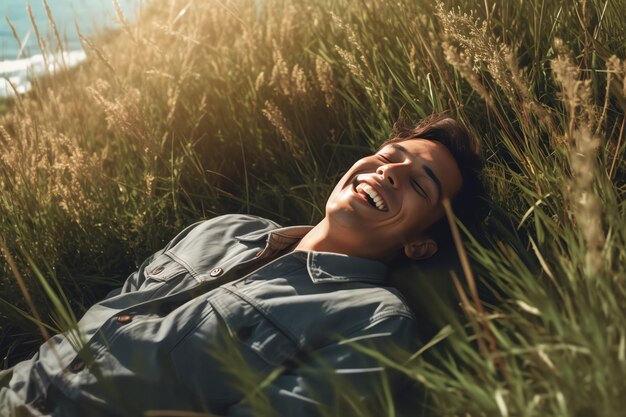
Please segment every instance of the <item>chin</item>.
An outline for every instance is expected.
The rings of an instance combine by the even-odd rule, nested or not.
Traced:
[[[364,221],[352,207],[347,207],[337,204],[332,204],[327,206],[325,217],[330,227],[332,228],[351,229],[349,230],[359,231],[363,229]]]

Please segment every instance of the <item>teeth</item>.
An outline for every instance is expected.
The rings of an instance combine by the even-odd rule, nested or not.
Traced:
[[[375,204],[377,209],[382,210],[380,211],[386,210],[386,207],[381,196],[369,185],[364,183],[361,183],[356,187],[357,191],[362,191],[366,193],[373,200]]]

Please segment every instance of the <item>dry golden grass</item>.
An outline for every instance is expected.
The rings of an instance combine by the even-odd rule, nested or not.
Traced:
[[[36,81],[32,93],[14,98],[11,110],[0,118],[0,235],[15,258],[15,268],[0,264],[0,309],[3,353],[40,338],[11,271],[18,268],[45,323],[62,323],[51,293],[37,278],[37,270],[67,292],[68,306],[79,312],[184,226],[200,218],[227,212],[251,212],[285,224],[312,223],[322,216],[325,197],[343,170],[356,158],[385,140],[398,116],[417,119],[435,111],[448,110],[481,139],[486,158],[485,181],[490,193],[491,214],[481,233],[463,243],[469,259],[463,276],[452,278],[446,258],[434,272],[427,266],[407,272],[428,314],[422,320],[442,319],[446,325],[436,340],[408,364],[397,365],[428,390],[427,415],[621,416],[626,390],[625,272],[626,259],[624,126],[626,102],[626,32],[622,8],[615,2],[577,2],[566,7],[554,0],[480,3],[456,0],[434,5],[427,2],[339,1],[158,1],[132,24],[118,11],[121,30],[82,42],[90,59],[80,67]],[[434,282],[458,289],[457,299],[445,299],[442,291],[427,291]],[[53,26],[53,40],[38,38],[42,50],[60,42]],[[366,415],[368,410],[355,406],[355,414]]]

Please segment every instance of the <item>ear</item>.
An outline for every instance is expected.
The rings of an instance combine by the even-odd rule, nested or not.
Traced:
[[[404,245],[404,251],[407,257],[414,260],[420,260],[425,259],[430,257],[436,253],[438,249],[438,245],[433,239],[426,237],[408,243]]]

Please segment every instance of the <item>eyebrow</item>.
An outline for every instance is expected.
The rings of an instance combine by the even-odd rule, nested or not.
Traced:
[[[422,167],[427,176],[431,178],[431,179],[435,184],[439,194],[439,199],[441,199],[442,189],[441,181],[439,179],[433,171],[428,165],[424,164]],[[405,154],[411,155],[409,151],[403,146],[397,143],[394,143],[389,146]]]

